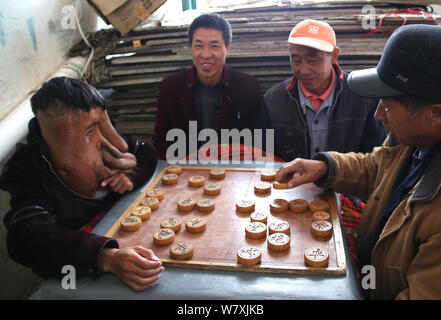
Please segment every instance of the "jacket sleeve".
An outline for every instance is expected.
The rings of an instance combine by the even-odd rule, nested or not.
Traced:
[[[134,183],[134,189],[144,184],[153,174],[155,170],[157,163],[157,153],[148,143],[140,141],[132,137],[123,137],[127,142],[129,146],[129,152],[135,155],[137,161],[137,165],[130,177]]]
[[[327,162],[328,166],[328,171],[327,175],[315,183],[321,187],[331,188],[337,192],[357,197],[362,199],[365,201],[370,195],[374,187],[378,168],[378,153],[380,148],[375,148],[373,152],[364,154],[351,152],[349,153],[326,152],[317,154],[314,158],[316,160],[321,160]]]
[[[438,299],[441,295],[441,282],[437,280],[441,278],[441,256],[439,253],[439,249],[441,246],[441,233],[437,233],[429,238],[426,242],[419,244],[417,253],[409,267],[406,278],[408,286],[397,294],[396,299],[400,300],[417,299],[415,300]]]
[[[168,110],[170,109],[173,102],[170,96],[170,93],[165,79],[161,84],[158,100],[158,109],[156,117],[154,133],[153,139],[155,148],[158,154],[159,158],[165,160],[166,158],[166,152],[169,144],[166,140],[167,131],[172,128],[171,118],[168,114]]]
[[[7,249],[10,257],[17,262],[32,269],[34,273],[44,278],[51,276],[59,278],[63,276],[62,271],[63,266],[70,265],[75,268],[76,276],[81,277],[87,275],[97,277],[101,272],[98,268],[98,255],[103,248],[118,248],[118,243],[112,239],[81,231],[69,229],[61,226],[56,223],[56,217],[48,211],[45,207],[38,204],[39,205],[29,205],[21,209],[19,218],[15,215],[18,211],[15,207],[8,213],[14,217],[8,226],[7,239]],[[39,203],[36,199],[34,203]]]
[[[113,239],[75,230],[60,225],[57,213],[58,208],[55,198],[45,187],[48,183],[44,168],[37,164],[39,157],[22,149],[5,164],[0,180],[0,187],[11,194],[11,208],[5,215],[3,220],[7,230],[7,249],[10,257],[17,262],[31,268],[35,273],[42,277],[54,276],[61,277],[61,271],[64,265],[71,265],[75,267],[77,276],[88,275],[95,276],[99,274],[97,263],[98,254],[103,247],[118,247],[118,243]]]

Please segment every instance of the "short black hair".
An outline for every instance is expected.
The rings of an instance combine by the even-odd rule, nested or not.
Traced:
[[[44,83],[41,88],[34,93],[30,100],[33,113],[36,115],[38,111],[45,111],[51,108],[57,108],[60,110],[78,110],[78,109],[89,112],[92,107],[100,107],[104,110],[106,109],[105,100],[98,90],[85,82],[73,78],[65,77],[55,77]]]
[[[219,15],[214,13],[210,13],[208,14],[203,14],[196,18],[191,24],[188,31],[189,43],[192,44],[193,36],[196,29],[202,28],[211,29],[215,29],[221,32],[226,46],[232,41],[232,32],[230,23],[225,19]]]
[[[403,96],[398,96],[390,97],[394,100],[406,108],[406,110],[412,113],[416,113],[420,111],[424,108],[426,107],[435,104],[424,98],[418,97],[411,95],[401,95]]]

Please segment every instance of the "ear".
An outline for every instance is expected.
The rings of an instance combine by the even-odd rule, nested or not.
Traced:
[[[432,123],[434,127],[441,128],[441,104],[435,104],[430,107],[431,109],[431,117]]]
[[[229,43],[226,47],[226,49],[227,57],[230,53],[231,47],[231,43]]]
[[[338,47],[335,47],[333,52],[331,54],[331,60],[332,64],[336,64],[338,60],[339,54],[340,51]]]

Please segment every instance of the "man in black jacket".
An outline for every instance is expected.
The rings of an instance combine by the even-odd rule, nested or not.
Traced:
[[[42,277],[60,276],[64,265],[74,265],[77,276],[87,275],[96,276],[101,272],[111,272],[135,290],[145,289],[158,279],[163,268],[160,261],[151,250],[139,246],[120,249],[117,242],[113,239],[78,230],[98,214],[107,211],[120,195],[141,185],[152,175],[156,164],[156,155],[152,149],[134,139],[121,137],[113,128],[106,112],[103,98],[96,89],[78,80],[62,77],[49,80],[31,98],[32,109],[36,117],[30,120],[27,144],[18,144],[15,152],[4,166],[0,181],[0,188],[11,193],[11,210],[3,217],[7,230],[7,246],[10,257],[29,268]]]
[[[227,20],[216,14],[203,14],[196,18],[189,27],[189,41],[192,54],[193,66],[187,69],[169,76],[162,81],[158,101],[158,109],[155,126],[154,144],[160,158],[170,160],[180,160],[191,154],[201,147],[205,142],[206,137],[202,137],[202,141],[198,140],[200,132],[205,129],[212,129],[217,133],[218,143],[222,143],[220,137],[221,129],[253,130],[259,128],[263,109],[262,98],[262,92],[258,81],[255,77],[235,69],[228,67],[225,63],[231,48],[232,34],[231,27]],[[176,156],[168,149],[177,142],[171,142],[174,138],[172,132],[177,130],[185,133],[185,149]],[[194,130],[195,136],[191,135]]]
[[[330,25],[324,22],[308,19],[297,24],[290,33],[288,41],[293,77],[275,85],[266,92],[264,98],[265,111],[269,116],[275,137],[275,154],[286,161],[290,161],[296,158],[311,158],[316,154],[323,151],[356,152],[370,152],[374,146],[381,145],[386,136],[386,132],[380,122],[374,119],[374,113],[378,103],[378,99],[367,99],[354,94],[347,85],[347,74],[343,72],[338,64],[339,49],[336,43],[336,36]]]

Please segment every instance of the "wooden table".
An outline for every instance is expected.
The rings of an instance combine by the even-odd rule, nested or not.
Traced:
[[[233,270],[229,268],[191,268],[175,265],[168,265],[162,273],[162,277],[148,290],[140,292],[135,292],[112,274],[104,274],[97,280],[93,280],[88,277],[77,279],[75,290],[62,290],[59,279],[50,279],[33,295],[32,299],[122,299],[135,300],[139,299],[148,300],[188,300],[237,299],[257,300],[268,299],[281,300],[304,299],[362,299],[357,281],[354,274],[342,233],[342,229],[338,227],[334,229],[333,241],[340,241],[344,250],[344,261],[338,262],[334,265],[330,263],[330,268],[343,268],[333,274],[326,274],[314,272],[275,273],[271,272],[241,272],[237,267]],[[155,181],[168,164],[164,161],[159,161],[154,175],[151,180],[137,190],[123,197],[95,227],[92,231],[97,234],[104,235],[109,232],[121,216],[145,191],[146,187]],[[253,170],[258,167],[266,167],[263,165],[249,164],[231,165],[231,167]],[[340,217],[333,215],[333,222]],[[271,197],[276,195],[272,192]]]
[[[284,190],[272,188],[267,194],[255,194],[254,184],[261,182],[261,168],[216,167],[184,166],[177,183],[172,185],[163,184],[161,179],[167,172],[165,167],[141,193],[107,232],[106,236],[117,239],[121,247],[139,245],[152,249],[163,262],[165,266],[171,266],[202,269],[209,269],[256,272],[337,275],[346,273],[346,261],[336,200],[332,190],[323,190],[312,184]],[[236,203],[243,199],[249,200],[255,203],[255,210],[268,216],[267,226],[274,222],[284,221],[290,223],[290,248],[279,252],[269,249],[267,245],[267,236],[257,239],[253,239],[245,235],[245,227],[250,221],[250,213],[241,213],[236,208]],[[332,236],[328,238],[320,238],[311,234],[312,213],[308,211],[304,213],[294,213],[289,210],[280,213],[270,210],[270,203],[276,199],[282,199],[288,202],[295,199],[304,199],[309,202],[316,199],[324,200],[329,204],[333,230]],[[166,245],[156,245],[153,240],[153,233],[160,229],[160,222],[174,216],[181,220],[182,227],[176,234],[174,242],[185,241],[191,242],[195,250],[191,260],[171,260],[169,251],[173,243]],[[132,210],[139,206],[141,201],[153,187],[162,190],[165,194],[158,208],[152,211],[152,216],[142,224],[141,228],[133,232],[127,232],[120,229],[120,222],[126,217],[130,215]],[[328,267],[316,268],[305,266],[303,256],[305,249],[317,246],[324,248],[330,254]],[[243,246],[253,246],[260,249],[262,256],[262,262],[253,266],[243,266],[237,262],[237,252]],[[214,202],[215,208],[210,212],[202,212],[195,209],[188,212],[181,211],[176,207],[179,200],[189,198],[199,201],[207,198]],[[196,175],[205,177],[205,185],[216,183],[222,187],[219,195],[206,195],[202,187],[191,187],[188,182],[189,178]],[[200,217],[206,220],[207,228],[204,232],[196,234],[186,231],[185,222],[194,217]],[[209,170],[223,168],[226,174],[222,180],[210,178]]]

